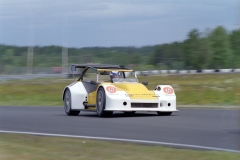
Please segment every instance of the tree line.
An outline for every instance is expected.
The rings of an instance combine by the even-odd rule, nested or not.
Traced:
[[[208,30],[201,32],[195,28],[188,33],[187,39],[181,42],[176,42],[152,46],[134,47],[129,46],[125,47],[97,47],[75,48],[68,48],[68,64],[77,63],[90,63],[113,64],[122,64],[138,70],[155,69],[203,69],[210,68],[214,69],[225,68],[240,68],[240,29],[229,32],[223,27],[219,26],[212,30]],[[20,46],[0,45],[0,73],[6,73],[10,70],[17,67],[27,67],[27,57],[28,47],[24,46]],[[34,51],[33,67],[47,67],[62,66],[62,46],[34,46]]]
[[[187,39],[182,42],[176,42],[169,44],[164,44],[156,46],[154,52],[150,54],[150,63],[156,66],[175,69],[205,69],[210,68],[214,69],[227,68],[240,68],[240,30],[235,30],[231,32],[226,32],[228,31],[224,28],[220,26],[212,30],[207,30],[201,33],[199,30],[195,29],[191,30],[188,35]]]

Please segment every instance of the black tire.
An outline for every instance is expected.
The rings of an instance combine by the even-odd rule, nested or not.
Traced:
[[[97,115],[100,117],[104,117],[111,116],[113,112],[111,111],[104,111],[106,103],[106,98],[104,89],[101,87],[100,87],[97,92],[96,101]]]
[[[158,115],[164,116],[168,116],[172,114],[172,112],[159,112],[160,111],[156,112],[159,114]]]
[[[71,109],[71,94],[68,88],[65,92],[64,97],[64,109],[67,115],[71,116],[75,116],[79,114],[81,112],[79,111],[75,111]]]
[[[134,115],[136,111],[127,111],[123,113],[128,116],[133,116]]]

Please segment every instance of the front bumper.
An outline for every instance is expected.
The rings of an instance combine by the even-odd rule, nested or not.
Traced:
[[[162,97],[155,100],[141,99],[131,99],[130,97],[126,97],[119,95],[106,95],[106,103],[105,110],[110,111],[153,111],[170,112],[174,112],[178,111],[176,108],[176,96],[174,96]]]

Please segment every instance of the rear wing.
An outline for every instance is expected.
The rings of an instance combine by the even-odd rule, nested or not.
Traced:
[[[76,71],[76,68],[84,68],[82,69],[87,68],[91,68],[96,70],[99,69],[123,69],[130,70],[130,69],[122,65],[114,65],[108,64],[104,65],[98,64],[99,65],[93,64],[94,65],[84,64],[72,64],[71,67],[71,71]]]
[[[72,73],[76,71],[78,67],[79,68],[83,69],[81,73],[80,72],[80,76],[77,81],[82,80],[83,76],[87,71],[87,70],[91,68],[92,69],[96,71],[97,77],[97,82],[98,80],[98,74],[100,73],[101,75],[110,74],[106,72],[110,72],[112,71],[129,72],[134,72],[134,70],[128,68],[123,66],[124,65],[113,65],[109,64],[103,65],[99,64],[97,65],[81,64],[73,64],[72,63],[71,68]]]

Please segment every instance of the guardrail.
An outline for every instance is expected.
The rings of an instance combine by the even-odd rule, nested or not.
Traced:
[[[240,73],[240,68],[238,69],[212,69],[196,70],[156,70],[140,71],[136,71],[136,74],[139,75],[148,76],[148,75],[165,74],[203,74],[220,73]]]
[[[19,75],[0,75],[0,81],[16,80],[28,80],[32,79],[47,78],[65,78],[68,76],[65,74],[23,74]]]

